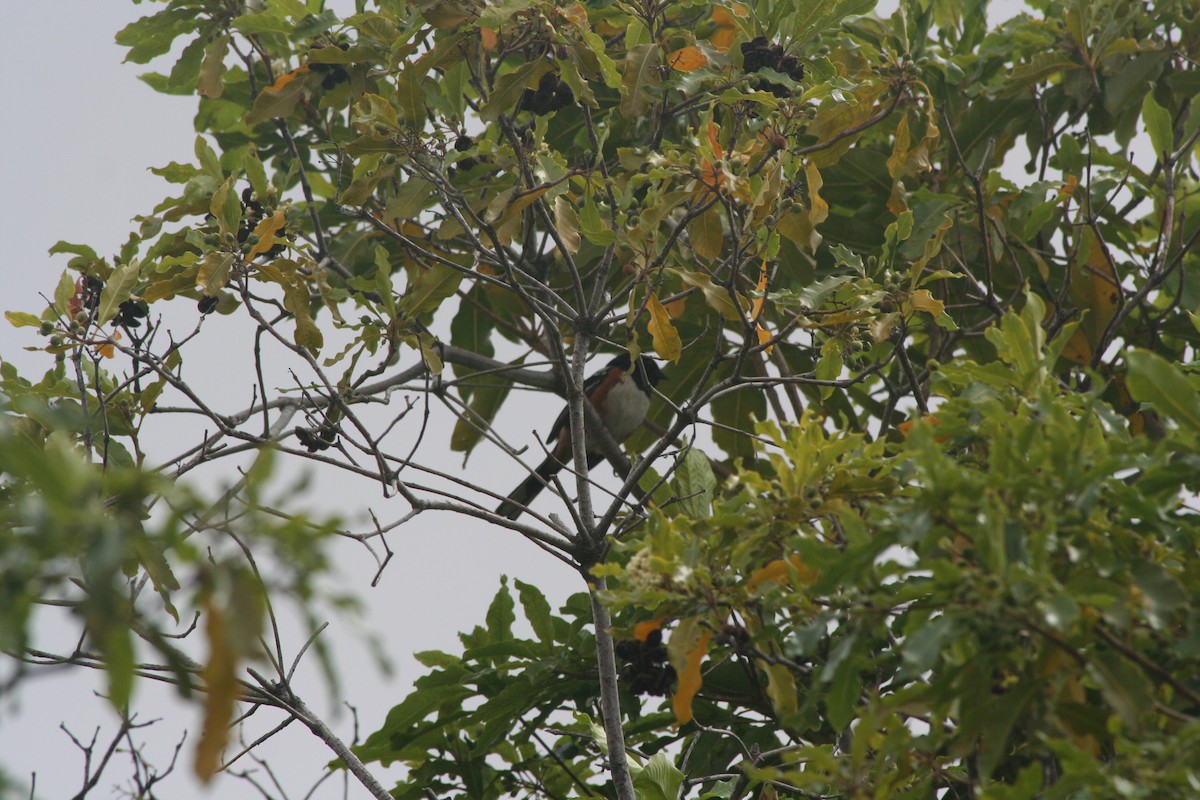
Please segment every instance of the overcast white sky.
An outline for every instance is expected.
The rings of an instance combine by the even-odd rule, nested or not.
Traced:
[[[51,292],[67,258],[46,256],[48,248],[59,239],[89,244],[102,254],[113,252],[128,235],[134,215],[148,213],[168,188],[148,167],[192,160],[194,98],[157,95],[135,77],[145,68],[121,63],[124,52],[113,43],[113,35],[128,22],[161,7],[120,1],[45,0],[35,3],[7,2],[5,8],[8,75],[0,86],[6,118],[0,129],[0,218],[6,222],[6,243],[0,254],[4,310],[41,311],[39,292]],[[418,673],[408,653],[428,649],[458,650],[455,633],[479,623],[502,573],[540,585],[554,603],[582,587],[576,575],[525,542],[458,518],[440,517],[397,532],[391,542],[398,555],[376,590],[367,586],[375,564],[360,551],[344,546],[337,550],[347,586],[357,586],[368,607],[360,627],[375,634],[399,670],[391,679],[379,673],[352,620],[331,616],[329,632],[343,677],[341,700],[358,707],[362,733],[373,731]],[[82,758],[59,728],[61,722],[85,740],[98,725],[102,741],[114,728],[115,718],[94,694],[101,684],[72,670],[33,679],[22,685],[17,696],[0,698],[0,768],[20,784],[36,773],[37,798],[72,796],[82,785]],[[294,725],[265,749],[290,796],[301,797],[331,756],[308,732]],[[162,767],[185,728],[196,729],[197,711],[174,701],[169,691],[141,691],[136,702],[141,719],[164,719],[141,734],[156,765]],[[385,517],[397,514],[371,488],[322,476],[310,496],[348,515],[360,516],[370,506]],[[212,381],[240,380],[228,390],[239,398],[250,385],[238,371],[249,353],[244,332],[229,322],[210,365]],[[260,796],[245,782],[222,776],[208,792],[190,779],[192,738],[163,796],[240,798]],[[30,376],[46,368],[41,355],[21,352],[37,338],[0,321],[0,353]],[[527,403],[500,421],[518,430],[541,427],[557,405],[544,399]],[[510,465],[480,457],[467,466],[467,473],[508,484],[516,474]],[[329,711],[328,698],[315,668],[301,671],[300,689],[313,707]],[[128,773],[124,761],[112,767],[94,796],[109,796]],[[69,648],[71,642],[49,617],[45,620],[47,643]],[[350,718],[344,714],[332,721],[341,736],[350,737]],[[268,711],[260,731],[281,719]],[[342,0],[331,5],[344,13],[353,2]],[[233,411],[247,404],[239,400],[220,410]],[[430,435],[448,441],[444,427]],[[329,783],[319,796],[330,796],[335,786]],[[355,784],[349,796],[366,796]],[[459,470],[456,457],[443,467]]]

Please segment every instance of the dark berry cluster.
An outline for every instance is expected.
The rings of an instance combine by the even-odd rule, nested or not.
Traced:
[[[266,211],[260,202],[254,198],[252,187],[246,187],[243,191],[241,197],[243,213],[237,236],[238,242],[244,244],[257,225],[266,216]],[[285,246],[281,240],[282,232],[276,233],[277,243],[265,253],[269,257],[275,257],[284,251]]]
[[[326,90],[331,90],[339,84],[349,80],[349,74],[343,65],[330,63],[310,63],[309,66],[312,71],[323,75],[322,88]],[[343,43],[336,46],[344,51],[348,50],[349,46]],[[311,49],[316,50],[321,49],[324,45],[314,44]]]
[[[325,424],[314,428],[297,427],[292,431],[298,440],[310,453],[324,450],[336,443],[337,431],[333,425]]]
[[[136,300],[130,299],[122,303],[119,307],[118,313],[114,321],[116,325],[131,328],[137,328],[141,326],[143,321],[149,314],[148,304],[143,300]]]
[[[450,170],[451,178],[458,172],[469,170],[480,163],[479,159],[473,156],[468,156],[458,160]],[[470,136],[463,134],[457,138],[454,144],[454,149],[459,153],[467,152],[475,146],[475,140]]]
[[[623,640],[617,642],[615,647],[616,655],[626,662],[619,672],[619,678],[633,694],[664,696],[669,693],[676,680],[676,671],[667,661],[667,649],[662,643],[662,631],[655,630],[648,635],[645,641]]]
[[[750,41],[741,43],[740,47],[743,58],[743,69],[748,73],[768,68],[785,75],[796,81],[802,80],[804,73],[804,67],[795,56],[785,55],[783,47],[777,44],[771,45],[765,37],[759,36]],[[757,89],[770,92],[778,97],[787,97],[791,95],[791,91],[788,87],[762,79],[755,84]]]
[[[201,297],[197,304],[198,310],[202,315],[206,315],[214,311],[220,302],[219,297],[218,296],[205,296]]]
[[[574,104],[575,100],[573,93],[569,86],[554,73],[547,73],[540,79],[537,90],[525,89],[517,108],[518,111],[524,110],[529,111],[536,115],[544,115]]]

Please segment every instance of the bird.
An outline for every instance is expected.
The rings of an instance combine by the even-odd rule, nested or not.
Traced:
[[[649,408],[651,391],[665,376],[655,360],[645,355],[639,356],[635,368],[629,352],[623,352],[612,359],[605,367],[588,377],[584,384],[584,392],[614,441],[622,442],[633,434],[642,423]],[[498,515],[515,521],[555,475],[573,459],[568,407],[564,408],[555,421],[546,440],[552,447],[550,453],[542,462],[495,510]],[[588,436],[587,464],[590,470],[605,458]]]

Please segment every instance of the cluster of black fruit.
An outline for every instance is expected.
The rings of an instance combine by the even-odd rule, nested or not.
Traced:
[[[341,83],[349,80],[349,74],[343,65],[330,63],[315,63],[309,62],[310,71],[323,75],[322,88],[329,91]],[[346,51],[350,48],[346,43],[336,45],[339,49]],[[325,45],[315,44],[310,49],[315,50],[321,49]]]
[[[131,299],[125,301],[119,306],[118,313],[114,320],[115,324],[128,328],[137,328],[141,326],[143,321],[149,314],[148,304],[143,300],[135,300]]]
[[[452,178],[456,172],[469,170],[480,163],[479,159],[473,156],[468,156],[459,160],[452,166],[450,172]],[[458,152],[466,152],[475,146],[475,140],[470,136],[463,134],[457,138],[454,144],[454,149]]]
[[[518,111],[524,110],[529,111],[536,115],[544,115],[574,104],[575,100],[572,90],[556,73],[547,73],[542,76],[536,90],[526,89],[523,94],[517,107]]]
[[[200,298],[197,304],[199,312],[203,315],[207,315],[216,309],[220,301],[220,297],[207,295]]]
[[[299,442],[311,453],[324,450],[336,443],[337,433],[336,427],[328,423],[314,428],[296,427],[293,431]]]
[[[648,635],[645,641],[629,640],[618,641],[615,646],[616,655],[625,661],[619,673],[619,678],[633,694],[664,696],[670,691],[676,680],[676,671],[667,661],[667,649],[662,643],[662,631],[655,630]]]
[[[253,191],[251,187],[247,187],[242,191],[241,200],[243,213],[237,236],[238,242],[244,244],[257,225],[266,215],[264,207],[253,196]],[[283,252],[285,245],[282,243],[280,233],[276,232],[277,243],[265,253],[269,257],[274,257]]]
[[[783,46],[769,44],[765,37],[759,36],[748,42],[743,42],[740,46],[743,59],[743,67],[746,73],[758,71],[763,68],[768,68],[785,75],[796,81],[802,80],[804,73],[804,67],[795,56],[784,54]],[[789,88],[780,84],[762,79],[756,83],[755,89],[770,92],[778,97],[788,97],[792,93]]]

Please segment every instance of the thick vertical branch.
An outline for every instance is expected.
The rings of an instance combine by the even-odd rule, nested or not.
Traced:
[[[607,587],[604,577],[589,578],[589,593],[595,629],[602,723],[606,736],[611,774],[618,800],[634,800],[635,796],[625,747],[618,689],[614,645],[611,633],[611,619],[608,612],[599,599],[598,593]]]

